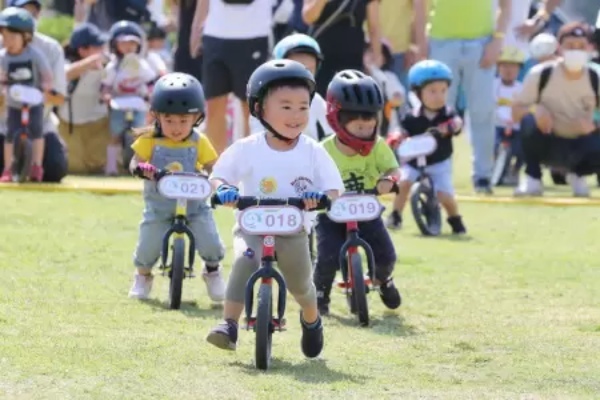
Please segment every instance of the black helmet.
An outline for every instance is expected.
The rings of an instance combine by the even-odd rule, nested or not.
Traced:
[[[247,87],[247,102],[251,115],[260,119],[256,112],[256,104],[261,105],[267,90],[277,82],[283,81],[294,80],[304,81],[310,93],[311,101],[314,95],[316,84],[312,73],[302,64],[292,60],[271,60],[261,65],[254,71],[249,79]]]
[[[151,100],[151,110],[158,113],[175,114],[182,114],[205,113],[205,99],[203,89],[199,81],[192,76],[184,73],[169,73],[160,78],[155,84]]]
[[[328,105],[333,105],[338,110],[371,113],[377,113],[382,110],[384,101],[382,92],[379,86],[373,78],[357,70],[343,70],[335,75],[328,87],[326,97]]]

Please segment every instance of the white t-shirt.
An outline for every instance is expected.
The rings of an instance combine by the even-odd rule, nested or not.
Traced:
[[[327,121],[326,114],[326,101],[317,93],[316,93],[311,103],[308,125],[303,133],[315,140],[319,141],[318,129],[317,125],[320,125],[323,131],[325,137],[334,134],[333,130]],[[253,134],[264,133],[265,128],[257,118],[250,116],[250,132]]]
[[[149,50],[146,55],[146,60],[154,72],[157,76],[161,76],[169,72],[169,70],[165,61],[162,57],[161,53],[157,51],[151,51]]]
[[[105,75],[102,81],[102,84],[111,88],[111,94],[116,96],[121,95],[136,95],[142,97],[148,95],[148,90],[147,85],[157,77],[157,75],[147,61],[138,54],[130,54],[122,58],[120,62],[115,59],[111,60],[105,68]]]
[[[530,7],[533,1],[531,0],[519,0],[517,1],[512,1],[511,17],[504,41],[504,46],[513,46],[521,50],[527,55],[529,55],[529,42],[527,38],[522,38],[517,36],[516,28],[522,24],[528,19]]]
[[[506,127],[506,121],[512,120],[511,111],[511,106],[514,98],[522,90],[522,82],[516,81],[510,86],[505,85],[500,78],[496,78],[494,84],[494,90],[496,102],[496,127]],[[519,123],[513,124],[513,129],[519,129]]]
[[[59,107],[58,112],[59,117],[64,121],[74,124],[83,124],[97,121],[107,116],[108,112],[106,105],[100,102],[100,88],[103,75],[103,70],[88,70],[80,76],[74,91],[70,96],[71,108],[71,117],[69,114],[69,106],[68,102]]]
[[[224,39],[249,39],[263,37],[267,37],[271,34],[272,16],[273,7],[275,4],[274,0],[254,0],[250,5],[237,5],[227,4],[222,0],[209,0],[209,10],[206,19],[203,34],[209,36]]]
[[[279,198],[300,197],[305,191],[318,191],[325,192],[331,190],[344,191],[344,185],[337,166],[326,150],[315,141],[305,135],[301,135],[295,147],[287,151],[278,151],[271,148],[267,143],[265,133],[248,136],[233,143],[219,158],[213,168],[211,179],[220,179],[232,185],[239,187],[241,196],[254,196],[266,198]],[[311,229],[314,219],[315,213],[305,213],[305,228],[307,232]]]

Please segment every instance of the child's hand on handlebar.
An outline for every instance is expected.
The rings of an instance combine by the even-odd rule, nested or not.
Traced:
[[[381,194],[385,194],[395,192],[397,192],[397,185],[396,181],[397,180],[392,177],[382,177],[377,183],[376,188],[378,193]]]
[[[302,197],[304,201],[305,209],[305,210],[316,209],[318,206],[320,200],[325,196],[324,193],[320,192],[315,192],[307,191],[303,193]]]
[[[157,172],[157,168],[153,165],[149,163],[143,162],[144,163],[139,163],[137,167],[138,168],[140,177],[144,179],[150,180],[154,180]]]
[[[239,190],[237,187],[223,184],[218,187],[215,193],[221,204],[227,206],[233,207],[239,198]]]

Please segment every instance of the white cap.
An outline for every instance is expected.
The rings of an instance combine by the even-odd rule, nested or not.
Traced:
[[[141,40],[138,36],[134,35],[120,35],[122,36],[117,36],[115,40],[118,42],[133,41],[139,44],[140,42],[141,44]]]
[[[558,42],[555,36],[551,34],[547,33],[540,33],[534,37],[531,41],[529,45],[529,49],[530,53],[533,58],[538,59],[550,56],[554,54],[558,48]]]

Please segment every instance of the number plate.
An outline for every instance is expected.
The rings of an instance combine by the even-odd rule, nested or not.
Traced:
[[[437,143],[435,138],[429,134],[423,134],[409,138],[402,142],[397,151],[401,160],[405,161],[409,161],[416,158],[432,154],[437,149]]]
[[[34,87],[27,86],[18,84],[14,84],[9,87],[9,95],[14,101],[32,106],[40,104],[43,102],[43,93]]]
[[[238,217],[238,222],[242,231],[246,234],[259,236],[274,235],[282,236],[295,234],[301,231],[303,227],[303,214],[298,208],[291,206],[254,206],[241,211]]]
[[[110,104],[110,108],[117,110],[125,110],[140,111],[142,112],[147,111],[147,107],[146,103],[143,98],[136,96],[122,96],[111,99]]]
[[[381,215],[382,207],[375,195],[345,195],[340,197],[333,201],[330,210],[326,213],[332,221],[340,223],[368,221],[376,219]]]
[[[210,196],[212,191],[211,186],[207,178],[193,175],[176,175],[168,175],[160,179],[157,186],[159,193],[163,196],[170,199],[201,200],[205,200]]]

